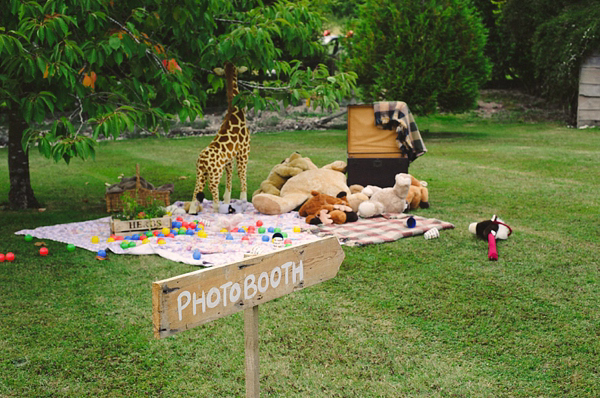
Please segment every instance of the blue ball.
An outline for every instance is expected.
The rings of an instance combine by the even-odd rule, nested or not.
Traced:
[[[186,231],[186,235],[194,235],[194,231],[190,229]]]
[[[104,250],[98,250],[97,255],[97,256],[102,257],[106,257],[106,251]]]
[[[165,235],[161,232],[156,236],[159,237],[164,237]]]
[[[125,236],[124,240],[132,240],[132,237],[130,236]]]
[[[275,230],[275,228],[273,227],[269,227],[268,230],[269,233],[273,233]]]
[[[140,235],[139,234],[135,234],[132,236],[132,240],[138,240],[140,239]]]
[[[195,250],[193,253],[193,256],[194,260],[200,260],[201,258],[201,254],[199,250]]]
[[[231,234],[227,234],[226,239],[227,240],[234,240],[233,236]]]
[[[262,241],[265,242],[269,242],[270,239],[269,236],[265,235],[262,236]]]

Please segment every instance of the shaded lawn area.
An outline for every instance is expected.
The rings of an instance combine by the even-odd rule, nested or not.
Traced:
[[[380,245],[345,249],[346,259],[334,279],[260,306],[261,393],[273,396],[361,396],[597,396],[600,392],[600,272],[599,249],[600,131],[568,129],[549,124],[498,124],[450,115],[417,119],[429,152],[410,166],[410,173],[429,183],[431,208],[414,213],[451,222],[457,227],[430,241],[415,237]],[[196,268],[152,256],[113,256],[100,263],[87,251],[67,252],[64,244],[46,240],[51,255],[40,258],[34,245],[13,234],[19,229],[105,217],[104,184],[117,182],[118,174],[133,175],[139,162],[142,176],[155,184],[176,183],[172,200],[188,200],[194,188],[196,155],[213,137],[143,139],[101,143],[95,161],[55,164],[31,152],[32,186],[47,211],[0,212],[2,233],[0,253],[15,252],[17,261],[0,263],[0,352],[0,396],[244,396],[243,318],[239,313],[160,341],[152,338],[151,282],[192,271]],[[346,131],[318,131],[253,135],[249,170],[249,193],[256,189],[272,167],[296,149],[319,165],[346,158]],[[496,213],[515,230],[511,238],[498,244],[499,262],[487,261],[487,243],[476,239],[466,230],[469,223],[489,218]],[[0,199],[8,196],[8,170],[0,167]],[[0,164],[7,164],[7,149],[0,149]],[[240,191],[234,179],[234,198]]]

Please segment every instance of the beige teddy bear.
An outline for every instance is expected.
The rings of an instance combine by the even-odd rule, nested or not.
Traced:
[[[280,163],[274,166],[265,180],[260,184],[260,188],[253,193],[253,196],[263,193],[279,196],[280,194],[280,190],[289,178],[297,175],[306,170],[314,170],[318,168],[308,157],[302,157],[300,153],[294,151],[290,156]]]
[[[363,191],[363,194],[369,196],[369,200],[361,203],[358,208],[358,215],[364,218],[368,218],[387,213],[401,213],[406,209],[407,205],[406,199],[411,183],[411,176],[404,173],[400,173],[395,176],[395,186],[383,188],[368,185]]]

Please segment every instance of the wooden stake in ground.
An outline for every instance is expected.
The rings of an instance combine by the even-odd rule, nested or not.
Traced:
[[[328,237],[317,241],[246,259],[242,261],[218,267],[203,269],[153,283],[153,318],[154,334],[156,338],[162,338],[244,310],[246,359],[246,388],[248,397],[257,397],[259,392],[258,325],[258,305],[335,277],[344,258],[344,252],[335,237]]]

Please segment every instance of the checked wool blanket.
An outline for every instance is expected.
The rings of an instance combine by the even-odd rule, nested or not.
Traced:
[[[410,162],[423,155],[427,152],[426,148],[412,114],[405,102],[375,102],[373,106],[374,110],[375,124],[378,128],[388,130],[396,130],[398,134],[396,140],[397,146],[408,158]]]
[[[360,246],[390,242],[395,241],[399,239],[423,234],[432,228],[436,228],[440,231],[444,229],[453,229],[454,225],[450,223],[435,219],[422,217],[408,214],[395,214],[390,213],[377,217],[365,219],[360,219],[356,222],[339,225],[333,224],[325,226],[322,225],[313,227],[312,232],[319,236],[328,236],[333,235],[337,237],[341,244],[348,246]],[[411,228],[407,226],[407,220],[412,216],[416,222],[415,227]]]

